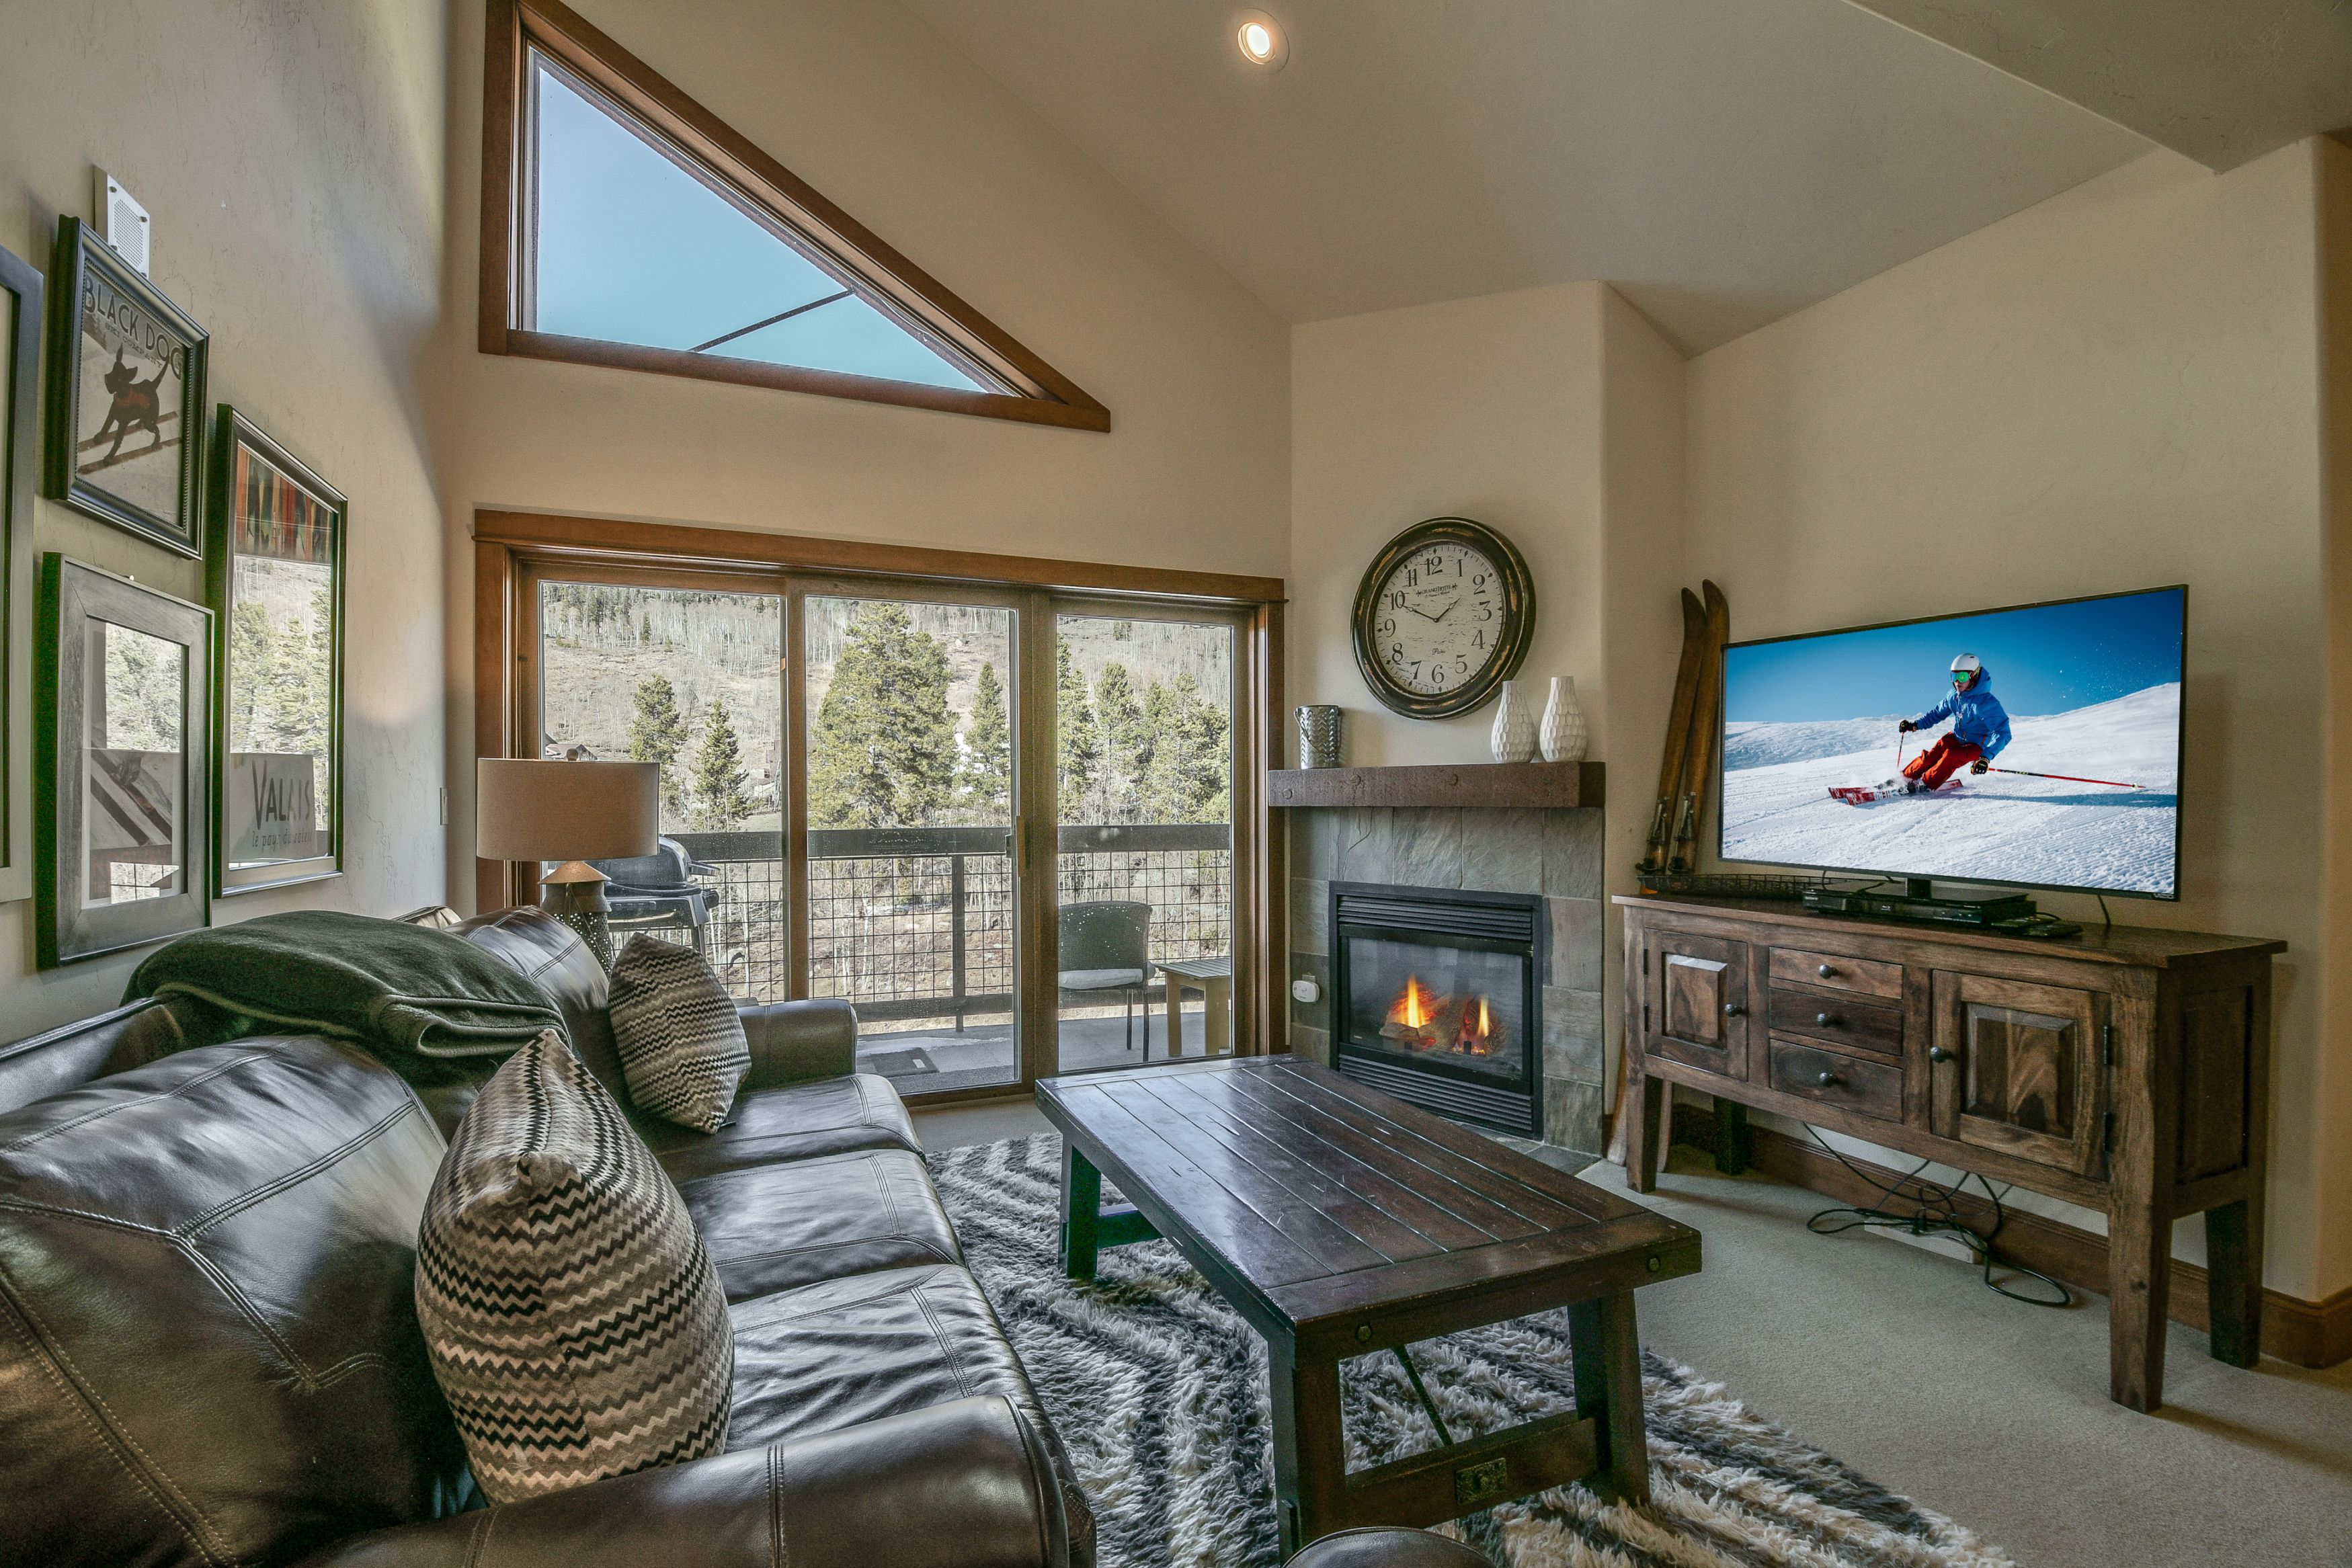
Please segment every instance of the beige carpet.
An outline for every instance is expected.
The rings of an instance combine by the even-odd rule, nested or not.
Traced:
[[[2314,1374],[2271,1360],[2253,1371],[2228,1367],[2207,1357],[2203,1335],[2174,1328],[2169,1347],[2167,1409],[2148,1418],[2107,1401],[2105,1301],[2061,1312],[2021,1306],[1985,1291],[1963,1265],[1875,1237],[1816,1238],[1802,1223],[1824,1200],[1760,1177],[1723,1179],[1696,1152],[1678,1149],[1659,1192],[1643,1200],[1703,1232],[1706,1263],[1701,1274],[1644,1290],[1639,1297],[1646,1346],[1723,1381],[1760,1416],[1834,1454],[1878,1482],[1965,1522],[2031,1568],[2136,1568],[2253,1563],[2286,1568],[2352,1568],[2352,1364]],[[933,1149],[1045,1130],[1034,1107],[1013,1102],[918,1113],[922,1136]],[[1622,1191],[1622,1172],[1603,1164],[1586,1178]]]

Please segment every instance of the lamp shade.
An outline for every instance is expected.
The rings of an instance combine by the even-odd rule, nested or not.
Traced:
[[[652,763],[483,758],[478,760],[477,855],[495,861],[582,861],[648,855],[657,849],[658,765]]]

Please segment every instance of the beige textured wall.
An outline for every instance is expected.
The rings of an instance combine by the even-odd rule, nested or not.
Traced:
[[[470,523],[477,507],[503,507],[1281,577],[1288,562],[1288,340],[1286,327],[1043,122],[905,11],[853,0],[699,0],[688,26],[667,0],[577,0],[574,8],[1108,404],[1114,423],[1108,435],[665,377],[481,355],[473,349],[482,33],[478,0],[455,0],[447,281],[457,319],[441,495],[449,538],[450,756],[472,755]],[[452,887],[470,890],[469,766],[453,767]]]
[[[396,0],[7,0],[0,36],[0,243],[47,273],[57,214],[90,217],[93,162],[121,178],[153,214],[155,282],[212,333],[210,398],[236,404],[349,495],[352,504],[346,806],[348,876],[336,881],[216,902],[215,923],[307,904],[387,915],[441,898],[444,882],[437,794],[442,780],[443,538],[430,476],[425,365],[439,308],[446,49],[439,12]],[[34,975],[34,904],[0,905],[0,1040],[15,1038],[115,1003],[137,954]],[[43,499],[36,504],[36,543],[201,601],[201,566]]]
[[[2305,142],[2217,178],[2171,154],[2154,154],[1693,361],[1689,375],[1688,570],[1720,580],[1735,606],[1735,636],[1754,637],[2180,581],[2190,583],[2183,896],[2178,904],[2117,901],[2119,920],[2285,937],[2294,947],[2277,966],[2278,1042],[2268,1281],[2308,1299],[2352,1281],[2340,1216],[2323,1219],[2323,1196],[2342,1194],[2351,1149],[2324,1130],[2342,1117],[2345,1035],[2332,1030],[2322,865],[2327,724],[2312,143]],[[2090,900],[2051,895],[2043,906],[2096,919]]]
[[[1521,673],[1521,689],[1539,708],[1551,674],[1574,674],[1600,758],[1607,736],[1601,622],[1602,393],[1601,366],[1605,286],[1582,282],[1299,325],[1292,333],[1292,496],[1288,700],[1342,706],[1345,760],[1357,767],[1488,759],[1494,704],[1448,721],[1414,721],[1391,713],[1373,699],[1354,663],[1349,624],[1355,590],[1375,553],[1396,533],[1432,516],[1462,515],[1492,526],[1516,544],[1530,566],[1538,606],[1535,636]]]
[[[1602,684],[1611,699],[1612,737],[1605,824],[1605,888],[1612,894],[1631,892],[1651,818],[1683,636],[1679,590],[1698,587],[1696,577],[1685,571],[1684,522],[1686,452],[1686,361],[1646,318],[1612,289],[1604,297],[1602,382],[1604,400],[1601,462],[1604,507],[1601,558]],[[1605,920],[1607,979],[1604,994],[1607,1045],[1612,1087],[1622,1044],[1622,923],[1612,904]]]

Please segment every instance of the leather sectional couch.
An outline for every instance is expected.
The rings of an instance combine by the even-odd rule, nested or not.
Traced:
[[[885,1079],[855,1071],[856,1016],[845,1004],[805,1001],[743,1009],[754,1061],[729,1124],[709,1135],[635,1117],[698,1224],[730,1301],[737,1357],[729,1453],[503,1507],[468,1507],[461,1447],[430,1378],[408,1293],[416,1222],[463,1092],[415,1093],[364,1051],[310,1037],[265,1036],[181,1051],[176,1003],[131,1006],[0,1050],[0,1562],[214,1563],[300,1561],[348,1568],[599,1568],[603,1564],[887,1564],[891,1568],[1091,1563],[1093,1522],[1033,1387],[961,1256],[899,1097]],[[576,1051],[625,1106],[629,1103],[604,1011],[604,975],[572,932],[535,910],[508,910],[455,928],[533,977],[563,1009]]]

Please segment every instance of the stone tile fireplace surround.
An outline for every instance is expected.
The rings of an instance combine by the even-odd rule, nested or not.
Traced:
[[[1292,1050],[1328,1065],[1332,1060],[1329,1028],[1332,972],[1328,924],[1330,884],[1333,881],[1542,895],[1550,918],[1549,974],[1542,990],[1544,1143],[1598,1157],[1605,1101],[1602,1034],[1603,951],[1602,811],[1598,809],[1405,808],[1290,809],[1290,977],[1314,977],[1323,997],[1313,1004],[1290,1001]]]

